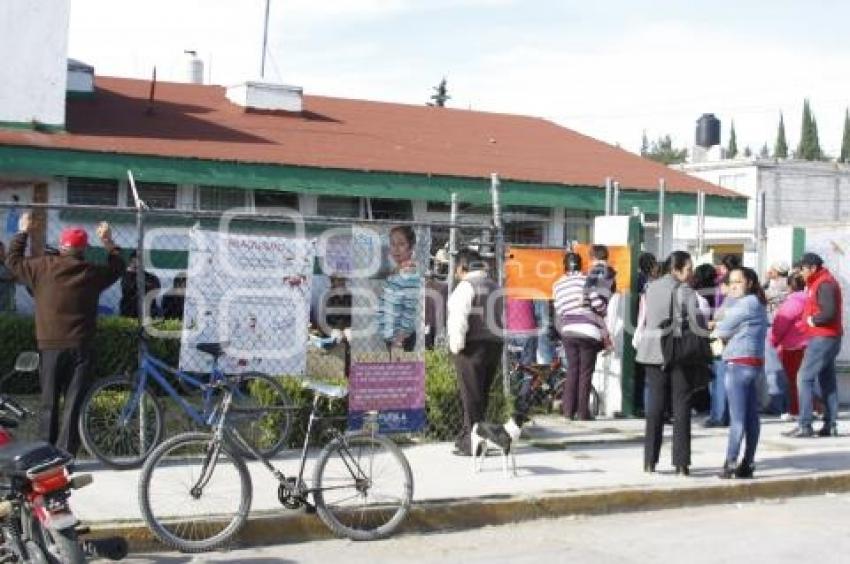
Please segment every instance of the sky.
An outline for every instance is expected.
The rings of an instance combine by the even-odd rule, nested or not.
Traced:
[[[798,144],[803,100],[810,99],[824,149],[834,157],[839,153],[845,112],[850,103],[850,46],[845,26],[850,17],[850,2],[827,0],[715,1],[551,0],[270,0],[269,34],[265,80],[303,86],[305,93],[424,105],[441,78],[447,78],[451,107],[538,116],[637,153],[643,130],[651,140],[670,133],[676,147],[692,146],[697,117],[710,111],[722,120],[722,143],[726,145],[733,120],[739,149],[749,146],[757,153],[765,142],[772,150],[781,111],[791,149]],[[149,78],[155,65],[159,80],[183,81],[187,75],[189,48],[205,61],[208,82],[228,85],[259,78],[265,0],[71,0],[69,55],[94,66],[98,75]]]

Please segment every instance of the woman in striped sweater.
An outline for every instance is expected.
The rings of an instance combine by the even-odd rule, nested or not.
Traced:
[[[563,392],[562,407],[565,417],[586,420],[592,419],[589,410],[589,398],[592,378],[597,356],[609,339],[603,316],[600,312],[605,310],[605,298],[586,291],[586,276],[581,273],[581,258],[577,253],[567,252],[564,259],[565,274],[555,282],[553,289],[557,328],[562,338],[567,359],[567,377]]]

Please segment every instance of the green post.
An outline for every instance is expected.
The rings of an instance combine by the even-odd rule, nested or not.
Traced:
[[[635,392],[634,387],[636,351],[632,345],[632,338],[637,317],[639,298],[638,291],[637,264],[642,245],[642,228],[639,216],[632,215],[629,220],[628,237],[628,243],[630,255],[631,281],[630,286],[624,295],[625,305],[625,319],[623,337],[621,376],[621,390],[622,402],[621,415],[625,417],[631,417],[635,415]]]
[[[792,237],[792,263],[800,260],[805,251],[806,239],[806,233],[805,228],[798,227],[794,227]]]

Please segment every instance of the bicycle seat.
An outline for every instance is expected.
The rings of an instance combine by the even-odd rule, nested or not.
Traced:
[[[345,397],[348,395],[348,388],[344,386],[336,386],[307,379],[302,381],[302,387],[309,389],[318,394],[331,398],[337,399]]]
[[[222,342],[224,343],[214,342],[209,342],[207,343],[200,343],[196,344],[196,349],[209,354],[216,358],[220,357],[224,355],[224,348],[230,343]]]

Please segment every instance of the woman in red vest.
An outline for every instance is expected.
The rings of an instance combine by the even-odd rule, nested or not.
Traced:
[[[840,285],[824,266],[822,258],[815,253],[805,253],[801,261],[801,274],[806,281],[806,299],[802,315],[809,340],[798,375],[799,408],[800,412],[798,426],[784,435],[792,437],[803,438],[816,436],[812,427],[813,411],[812,407],[814,382],[817,377],[825,407],[823,426],[816,433],[820,436],[837,436],[836,420],[838,412],[838,403],[835,362],[840,349],[843,332],[842,317],[842,297]]]

